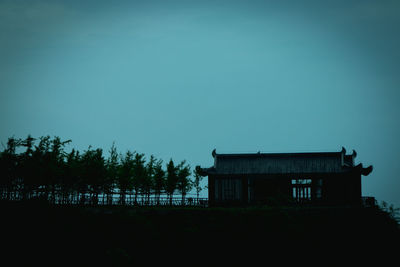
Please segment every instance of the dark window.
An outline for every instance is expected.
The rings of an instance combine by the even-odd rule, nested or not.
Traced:
[[[299,202],[302,202],[311,200],[311,188],[312,180],[310,179],[292,179],[291,184],[292,182],[292,193],[293,199],[294,199]]]

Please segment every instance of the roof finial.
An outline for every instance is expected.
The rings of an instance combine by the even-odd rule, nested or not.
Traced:
[[[341,152],[344,154],[346,154],[346,150],[343,146]]]
[[[365,176],[369,175],[372,171],[373,170],[373,166],[371,164],[369,167],[365,168],[363,168],[361,173]]]
[[[354,159],[357,155],[357,152],[353,149],[353,152],[352,155]]]
[[[213,149],[212,153],[212,157],[215,158],[216,154],[216,149]]]

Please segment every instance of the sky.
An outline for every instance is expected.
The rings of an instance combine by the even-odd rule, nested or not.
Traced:
[[[214,163],[210,152],[216,147],[217,153],[300,152],[340,151],[343,145],[350,154],[353,149],[357,151],[356,163],[375,167],[370,175],[362,178],[362,193],[400,207],[400,128],[398,117],[400,110],[400,1],[310,1],[228,1],[222,0],[206,1],[147,1],[0,0],[0,140],[4,145],[10,136],[24,138],[29,134],[35,137],[50,135],[72,140],[72,147],[84,150],[90,145],[109,151],[113,140],[121,153],[130,150],[155,156],[166,161],[172,158],[176,161],[186,160],[194,168],[197,164],[207,168]]]

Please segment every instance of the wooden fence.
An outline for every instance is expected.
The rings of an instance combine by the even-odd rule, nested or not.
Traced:
[[[110,205],[139,206],[183,206],[204,207],[208,207],[208,198],[204,198],[175,196],[158,196],[152,195],[148,196],[131,193],[126,193],[123,198],[119,193],[114,193],[110,195],[101,194],[95,195],[87,193],[62,194],[57,192],[53,194],[53,193],[44,194],[43,192],[35,192],[24,198],[19,192],[12,192],[8,194],[4,192],[0,192],[0,200],[16,201],[27,200],[40,200],[49,202],[50,204],[61,205]]]

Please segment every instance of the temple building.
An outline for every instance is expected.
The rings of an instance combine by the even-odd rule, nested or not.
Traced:
[[[209,168],[196,167],[202,176],[208,176],[209,206],[268,204],[286,204],[357,205],[361,204],[361,175],[367,176],[372,170],[372,166],[364,168],[361,163],[355,166],[354,161],[357,154],[354,150],[351,155],[346,155],[346,151],[343,147],[340,152],[296,153],[264,153],[240,154],[218,154],[213,150],[214,165]]]

